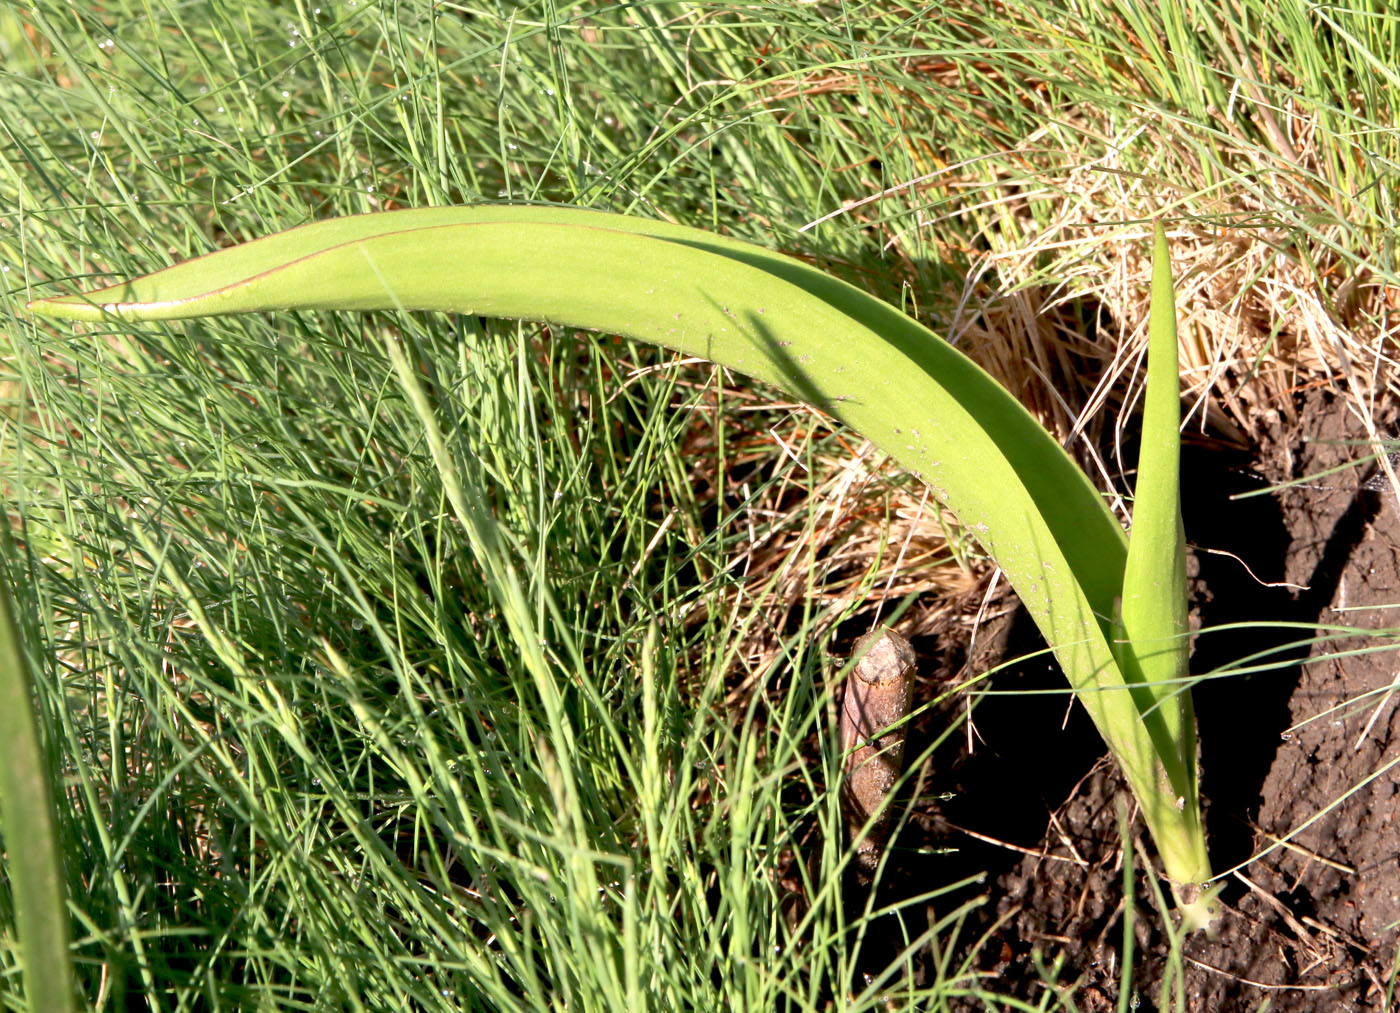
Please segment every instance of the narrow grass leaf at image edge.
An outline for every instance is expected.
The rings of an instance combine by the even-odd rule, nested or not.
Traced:
[[[839,419],[924,480],[998,562],[1039,626],[1147,812],[1152,833],[1176,840],[1201,832],[1198,817],[1176,804],[1180,750],[1159,753],[1178,733],[1160,706],[1126,683],[1110,640],[1127,559],[1126,537],[1088,478],[1020,403],[971,360],[903,313],[856,288],[774,251],[683,226],[574,208],[511,205],[420,209],[327,220],[233,247],[88,294],[34,301],[33,312],[72,320],[165,320],[235,313],[305,309],[432,310],[530,320],[646,340],[715,362],[769,383]],[[1176,883],[1193,897],[1196,883]]]
[[[74,992],[68,948],[69,928],[62,867],[55,828],[54,797],[48,779],[48,767],[36,720],[29,669],[9,599],[9,580],[0,585],[0,827],[22,961],[26,997],[30,1010],[59,1013],[73,1009]],[[10,577],[14,571],[7,558],[0,558],[0,577]],[[0,551],[8,556],[12,543],[7,532],[0,536]]]

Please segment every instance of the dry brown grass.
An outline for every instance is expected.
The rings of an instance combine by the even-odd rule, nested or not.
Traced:
[[[1176,125],[1161,121],[1144,125],[1148,138],[1114,138],[1115,143],[1153,144],[1161,153],[1156,173],[1128,172],[1111,156],[1063,172],[1009,182],[978,207],[994,223],[980,232],[985,248],[971,254],[965,283],[935,326],[1009,388],[1080,459],[1126,521],[1132,462],[1120,454],[1140,394],[1149,302],[1151,214],[1166,216],[1178,291],[1179,349],[1187,428],[1240,447],[1254,446],[1271,427],[1296,421],[1297,395],[1321,385],[1345,393],[1348,409],[1362,419],[1378,453],[1387,434],[1376,421],[1384,403],[1400,390],[1394,315],[1400,292],[1336,251],[1346,240],[1335,227],[1310,236],[1278,218],[1246,188],[1226,197],[1192,177]],[[992,564],[964,546],[956,524],[907,477],[864,444],[847,442],[817,457],[802,496],[786,485],[754,513],[768,520],[734,561],[776,622],[817,595],[828,616],[848,614],[875,623],[908,595],[918,596],[897,627],[910,636],[974,619]],[[1314,134],[1305,116],[1289,116],[1293,141],[1262,149],[1245,141],[1225,157],[1249,165],[1291,207],[1335,214],[1345,200],[1327,179],[1327,164],[1308,143]],[[959,184],[948,171],[936,171],[847,202],[830,215],[878,232],[890,257],[904,256],[910,232],[880,217],[884,198],[921,192],[946,194]],[[774,461],[825,423],[808,410],[787,415],[762,436]],[[751,661],[771,660],[776,641],[770,631],[750,646]],[[824,95],[850,86],[845,79],[821,82]],[[1027,138],[1025,164],[1048,136]],[[920,213],[918,228],[937,229],[938,215]]]

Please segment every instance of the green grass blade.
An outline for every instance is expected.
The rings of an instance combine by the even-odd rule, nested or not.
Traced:
[[[29,671],[6,590],[0,588],[0,814],[10,887],[15,906],[15,917],[23,963],[26,994],[30,1010],[60,1012],[73,1009],[74,992],[69,955],[69,926],[61,861],[56,832],[53,795],[48,780],[48,768],[36,725]]]

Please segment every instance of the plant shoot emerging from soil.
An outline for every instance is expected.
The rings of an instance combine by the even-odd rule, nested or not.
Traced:
[[[727,366],[779,387],[849,425],[927,482],[995,557],[1051,645],[1072,687],[1116,757],[1134,790],[1189,928],[1210,924],[1215,907],[1202,888],[1209,875],[1196,786],[1194,725],[1186,676],[1185,576],[1177,488],[1177,389],[1173,295],[1164,234],[1157,227],[1147,408],[1132,546],[1084,473],[1020,404],[968,358],[904,314],[845,283],[769,250],[695,229],[630,217],[561,207],[482,206],[424,209],[328,220],[234,247],[132,281],[84,294],[35,301],[33,312],[75,320],[167,320],[211,315],[305,309],[430,310],[541,321],[646,340]],[[389,354],[410,401],[419,394],[404,351],[390,338]],[[458,519],[469,532],[479,529],[473,503],[448,495]],[[518,581],[508,568],[487,577],[508,592]]]

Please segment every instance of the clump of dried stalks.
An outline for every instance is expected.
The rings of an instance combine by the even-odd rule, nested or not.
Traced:
[[[1128,172],[1113,151],[1084,165],[1004,183],[980,237],[987,249],[969,261],[962,290],[928,294],[935,326],[988,369],[1074,451],[1111,497],[1129,487],[1116,448],[1140,396],[1149,297],[1151,216],[1165,215],[1177,277],[1181,370],[1187,429],[1241,448],[1256,443],[1273,427],[1295,422],[1298,394],[1322,386],[1342,393],[1380,451],[1388,434],[1376,422],[1377,406],[1400,391],[1392,316],[1400,294],[1365,266],[1366,251],[1347,250],[1338,228],[1309,234],[1275,211],[1315,207],[1327,164],[1312,148],[1307,117],[1292,115],[1292,138],[1263,149],[1243,143],[1236,157],[1252,159],[1273,186],[1271,207],[1251,190],[1228,194],[1185,176],[1173,125],[1149,120],[1136,143],[1160,147],[1159,173]],[[918,484],[858,442],[826,441],[805,482],[784,485],[754,512],[765,520],[734,560],[747,589],[759,588],[776,626],[815,592],[829,617],[854,616],[872,624],[912,592],[921,596],[897,628],[911,636],[974,621],[990,568]],[[882,193],[951,189],[950,179],[933,173],[935,179],[873,193],[832,215],[880,236],[886,255],[898,261],[912,228],[943,228],[956,211],[895,225],[881,208]],[[805,409],[754,433],[775,463],[825,423]],[[747,659],[759,667],[774,657],[777,639],[770,628],[753,633]],[[1007,158],[1025,164],[1046,138],[1027,139],[1025,158]]]

